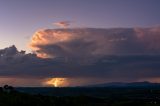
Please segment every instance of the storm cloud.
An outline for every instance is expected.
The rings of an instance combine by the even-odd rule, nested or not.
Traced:
[[[76,85],[77,80],[83,84],[98,82],[100,83],[104,82],[125,81],[136,81],[147,80],[156,78],[156,79],[160,78],[160,29],[158,26],[153,28],[115,28],[111,29],[89,28],[84,28],[62,29],[48,29],[37,31],[33,36],[29,45],[33,52],[33,53],[26,54],[25,51],[18,51],[16,47],[13,46],[0,50],[0,76],[3,77],[22,78],[37,79],[39,80],[47,78],[67,78]]]
[[[42,57],[58,57],[77,58],[81,58],[79,59],[90,57],[94,58],[106,55],[131,55],[152,54],[159,54],[160,52],[160,30],[159,26],[154,28],[125,28],[103,29],[92,28],[70,29],[50,29],[42,30],[37,32],[33,35],[32,40],[30,44],[31,49],[37,54]]]

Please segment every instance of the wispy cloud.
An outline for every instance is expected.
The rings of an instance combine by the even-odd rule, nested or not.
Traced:
[[[61,22],[52,23],[55,25],[62,28],[66,28],[71,25],[72,22],[70,21],[59,21]]]

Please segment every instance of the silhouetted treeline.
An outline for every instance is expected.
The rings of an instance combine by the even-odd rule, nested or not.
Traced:
[[[117,89],[117,92],[115,89],[111,90],[111,88],[108,93],[109,95],[105,97],[91,96],[84,95],[68,96],[49,96],[37,94],[29,94],[16,91],[12,86],[5,85],[5,86],[0,88],[0,106],[160,106],[160,89],[153,90],[143,89],[138,89],[140,90],[134,89],[124,89],[123,92],[121,90]],[[62,89],[64,88],[60,88],[58,89]],[[93,88],[88,88],[91,89]],[[108,92],[103,92],[106,93]]]

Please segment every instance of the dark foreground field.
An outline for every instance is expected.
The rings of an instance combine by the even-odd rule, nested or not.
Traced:
[[[124,87],[119,87],[95,88],[45,88],[16,88],[9,87],[8,86],[0,89],[0,106],[51,106],[160,106],[160,89],[159,87],[153,88],[144,88]]]

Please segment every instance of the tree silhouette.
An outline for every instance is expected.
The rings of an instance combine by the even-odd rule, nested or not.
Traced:
[[[4,85],[3,89],[4,91],[9,93],[14,91],[14,87],[8,85]]]

